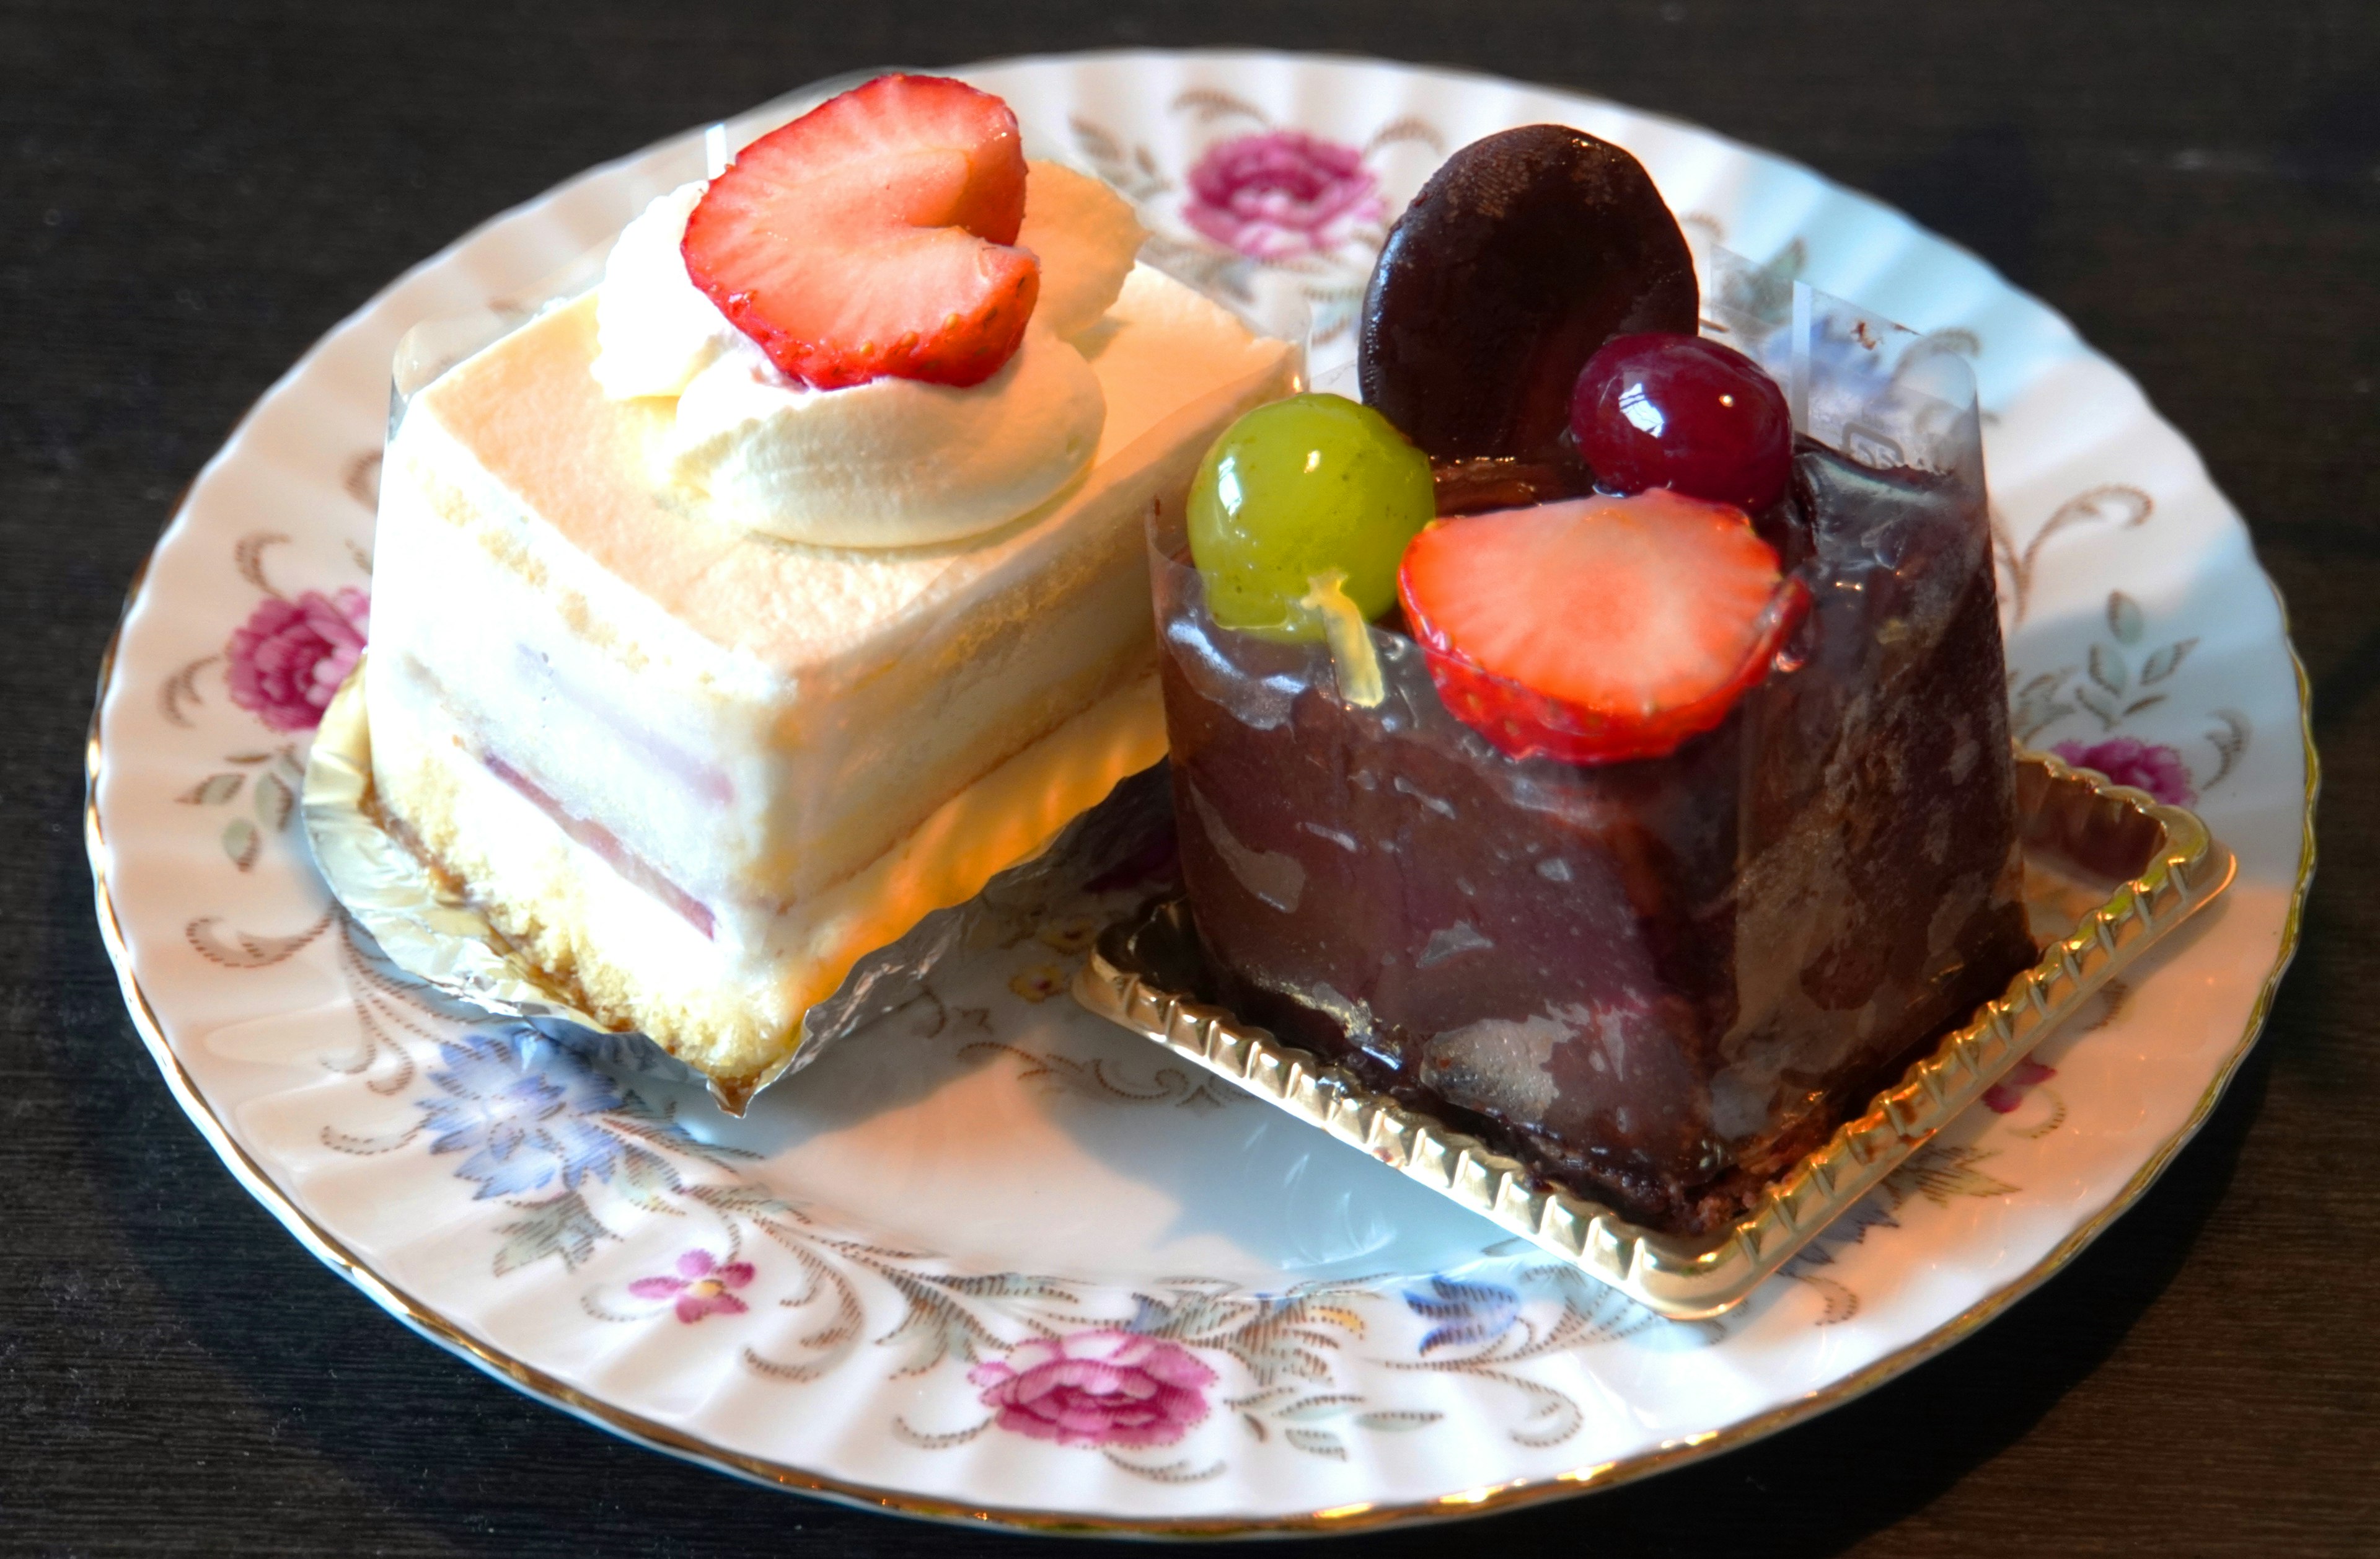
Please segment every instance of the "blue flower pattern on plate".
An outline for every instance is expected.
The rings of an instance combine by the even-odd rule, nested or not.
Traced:
[[[479,1030],[439,1043],[441,1065],[428,1078],[444,1095],[417,1101],[434,1137],[432,1153],[471,1152],[455,1173],[480,1185],[474,1200],[523,1195],[559,1181],[575,1190],[589,1175],[608,1182],[619,1163],[621,1145],[615,1135],[584,1117],[619,1109],[624,1102],[608,1078],[528,1029]]]
[[[1429,1292],[1408,1289],[1402,1295],[1409,1308],[1422,1318],[1435,1323],[1420,1343],[1416,1354],[1425,1356],[1440,1347],[1491,1343],[1512,1326],[1520,1314],[1521,1297],[1515,1289],[1500,1284],[1459,1280],[1437,1274],[1429,1279]]]

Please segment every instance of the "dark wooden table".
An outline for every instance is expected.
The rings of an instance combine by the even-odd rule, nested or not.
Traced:
[[[1440,61],[1591,91],[1700,121],[1896,201],[2045,298],[2143,382],[2240,506],[2292,609],[2328,773],[2323,878],[2270,1029],[2216,1116],[2147,1199],[2068,1271],[1973,1340],[1860,1403],[1719,1460],[1587,1500],[1377,1543],[1629,1553],[2380,1553],[2380,1203],[2370,1165],[2380,1131],[2379,719],[2380,9],[2368,2],[2141,6],[2131,0],[2015,0],[1973,6],[1474,0],[910,3],[647,6],[575,0],[189,6],[115,0],[6,0],[0,25],[0,589],[14,647],[0,659],[0,834],[10,846],[0,967],[0,1546],[11,1551],[460,1553],[1020,1551],[1033,1541],[928,1528],[759,1490],[635,1449],[499,1387],[403,1330],[306,1255],[233,1183],[171,1102],[128,1023],[95,931],[78,820],[91,680],[126,583],[182,488],[254,397],[314,339],[407,263],[579,168],[834,71],[1115,44],[1263,43]]]

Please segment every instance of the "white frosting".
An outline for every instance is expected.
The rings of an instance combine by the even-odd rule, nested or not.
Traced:
[[[790,387],[756,347],[728,354],[693,377],[678,402],[665,470],[674,486],[710,498],[724,515],[755,530],[809,544],[858,547],[914,546],[955,540],[994,529],[1035,508],[1069,485],[1090,462],[1106,413],[1100,384],[1080,351],[1041,328],[1032,327],[1020,349],[989,381],[965,389],[888,377],[830,392]]]
[[[621,232],[609,257],[597,304],[601,350],[592,367],[596,379],[612,399],[680,396],[698,373],[738,342],[758,350],[690,281],[681,250],[685,225],[708,185],[697,180],[657,198]]]
[[[1096,325],[1115,302],[1148,235],[1130,204],[1100,180],[1051,162],[1028,164],[1027,205],[1017,245],[1036,254],[1041,273],[1034,319],[1062,337],[1072,337]]]
[[[1127,204],[1098,181],[1049,164],[1030,164],[1026,225],[1019,240],[1042,261],[1041,293],[1023,347],[991,379],[965,389],[888,377],[844,389],[819,392],[788,378],[692,284],[681,254],[684,226],[707,185],[691,183],[659,198],[621,233],[596,303],[601,347],[592,371],[611,398],[675,397],[676,406],[656,454],[655,478],[688,500],[751,530],[808,544],[879,548],[941,543],[993,530],[1041,505],[1079,477],[1098,447],[1106,408],[1098,380],[1070,337],[1097,324],[1116,298],[1144,234]]]

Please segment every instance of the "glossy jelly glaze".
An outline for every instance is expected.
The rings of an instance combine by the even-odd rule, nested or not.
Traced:
[[[1414,641],[1391,625],[1373,629],[1388,697],[1370,708],[1342,700],[1327,650],[1268,642],[1214,626],[1176,529],[1151,524],[1161,657],[1185,884],[1222,1000],[1240,1012],[1649,1225],[1692,1234],[1730,1220],[1770,1175],[1816,1144],[1912,1057],[2006,986],[2035,956],[2022,905],[2002,655],[1974,407],[1913,355],[1887,366],[1871,323],[1813,294],[1788,390],[1834,445],[1801,438],[1790,497],[1762,519],[1815,603],[1768,676],[1712,731],[1663,758],[1587,766],[1508,759],[1446,711]]]

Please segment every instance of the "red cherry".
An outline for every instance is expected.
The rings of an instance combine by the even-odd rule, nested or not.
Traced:
[[[1605,488],[1630,494],[1657,487],[1757,512],[1782,496],[1791,472],[1791,419],[1782,390],[1754,361],[1728,347],[1694,336],[1664,333],[1640,333],[1613,337],[1593,355],[1575,382],[1569,420],[1580,453]]]

